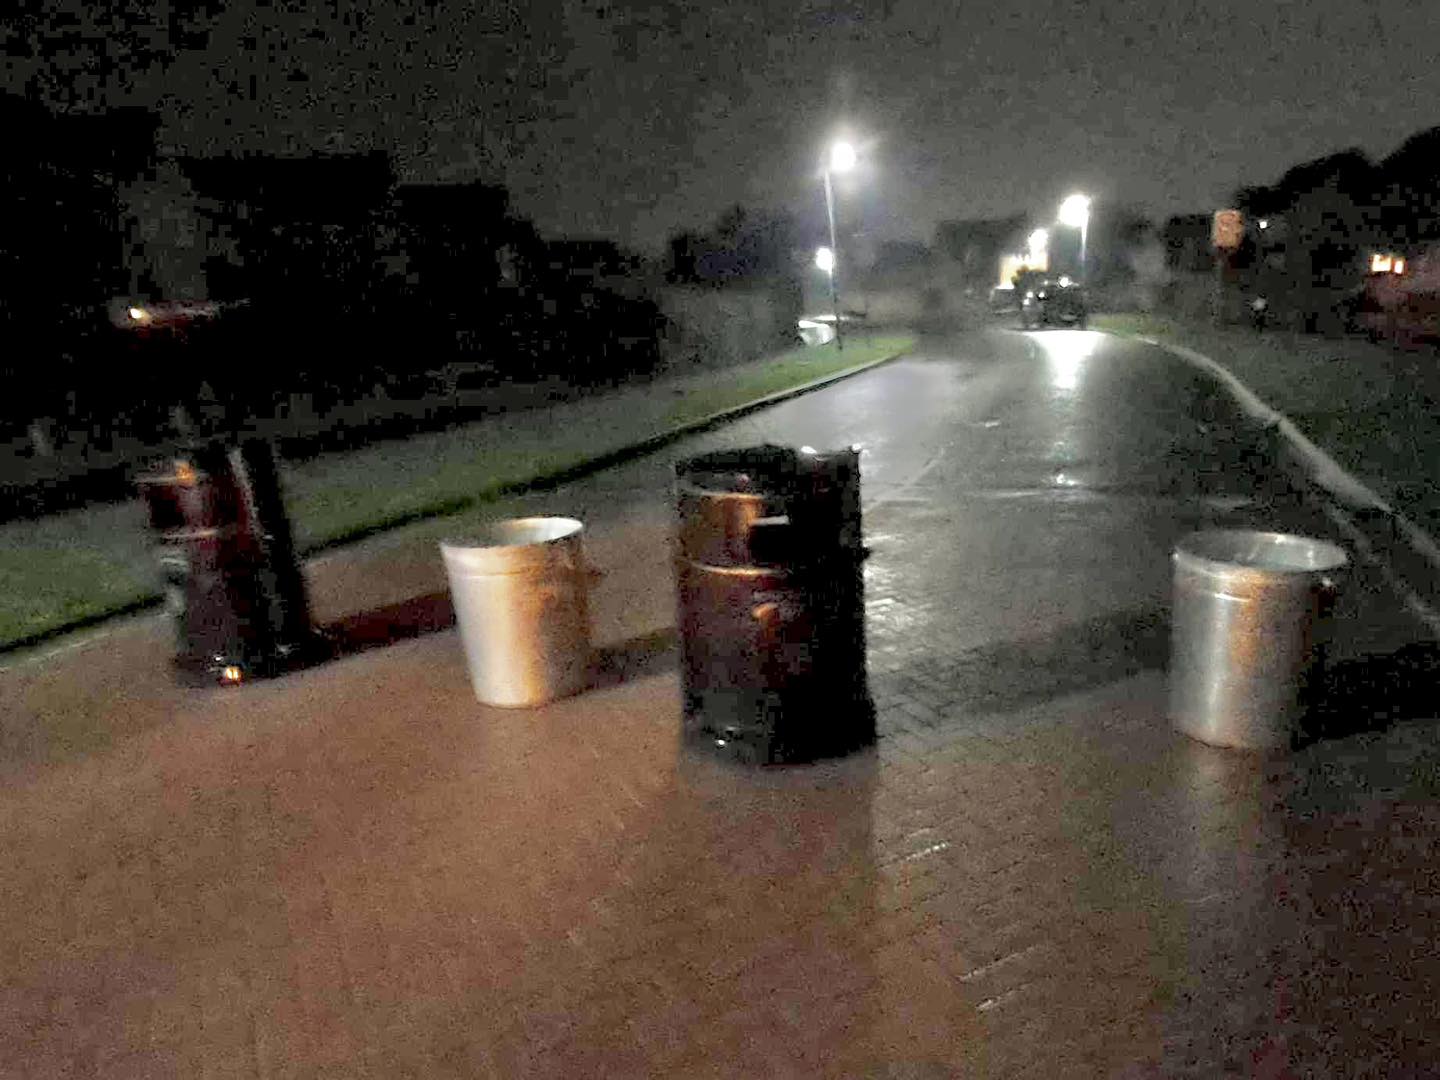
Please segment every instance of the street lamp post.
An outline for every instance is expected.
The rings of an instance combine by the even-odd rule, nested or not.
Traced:
[[[854,167],[857,155],[852,145],[843,141],[837,141],[832,145],[823,174],[823,180],[830,240],[830,264],[829,273],[833,315],[835,324],[837,351],[843,351],[843,340],[837,278],[835,267],[838,260],[838,248],[833,195],[832,172],[844,172]]]
[[[1049,232],[1044,228],[1037,228],[1029,235],[1026,257],[1028,263],[1032,269],[1040,269],[1039,263],[1044,262],[1048,271],[1048,254]]]
[[[815,259],[815,266],[829,277],[832,297],[833,302],[835,295],[834,273],[835,259],[833,248],[823,246],[817,249]],[[838,319],[836,324],[838,336]]]
[[[1086,256],[1089,210],[1090,212],[1090,198],[1080,194],[1074,194],[1067,197],[1060,206],[1059,219],[1062,224],[1072,227],[1078,227],[1080,231],[1079,279],[1085,281]]]

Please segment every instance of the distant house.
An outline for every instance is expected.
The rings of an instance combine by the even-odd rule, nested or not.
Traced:
[[[869,268],[872,273],[882,274],[926,270],[932,265],[933,253],[928,246],[917,241],[901,240],[886,240],[876,245],[874,257]]]
[[[1400,345],[1440,340],[1440,243],[1430,244],[1415,244],[1403,250],[1375,251],[1371,257],[1370,271],[1366,276],[1355,306],[1356,321],[1374,338],[1387,340]]]

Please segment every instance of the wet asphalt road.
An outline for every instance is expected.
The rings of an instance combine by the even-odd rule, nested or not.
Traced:
[[[773,442],[819,448],[861,444],[866,540],[877,553],[867,572],[875,579],[904,567],[921,594],[948,597],[947,619],[958,620],[966,646],[1064,635],[1065,628],[1127,612],[1162,618],[1169,604],[1171,547],[1192,529],[1220,525],[1334,534],[1319,506],[1295,493],[1260,449],[1258,432],[1211,377],[1159,348],[1094,332],[1060,330],[1029,333],[995,329],[924,340],[910,356],[811,394],[803,395],[584,480],[485,510],[485,514],[564,513],[585,519],[593,542],[645,563],[656,589],[627,603],[625,627],[636,635],[672,624],[668,550],[661,536],[671,527],[672,462],[707,449]],[[1365,576],[1342,612],[1350,631],[1340,650],[1366,651],[1412,633],[1395,597]],[[463,523],[431,523],[421,532],[463,534]],[[871,627],[874,642],[885,641],[884,624]]]
[[[927,340],[909,357],[815,393],[798,397],[565,490],[572,497],[586,487],[637,491],[668,480],[669,461],[706,449],[770,441],[821,448],[858,443],[865,448],[863,471],[866,503],[880,504],[917,485],[1002,496],[1093,491],[1170,494],[1251,490],[1250,478],[1224,476],[1227,429],[1244,423],[1211,381],[1180,360],[1143,344],[1079,330],[1026,334],[997,330]]]

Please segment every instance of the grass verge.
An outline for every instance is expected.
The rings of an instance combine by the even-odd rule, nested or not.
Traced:
[[[1155,315],[1109,314],[1094,318],[1094,327],[1121,335],[1148,337],[1168,344],[1185,345],[1217,360],[1270,406],[1287,416],[1305,435],[1344,468],[1433,534],[1440,525],[1440,483],[1433,464],[1440,459],[1440,381],[1430,354],[1396,352],[1353,337],[1330,338],[1277,329],[1258,333],[1246,327],[1214,327]]]
[[[906,350],[913,344],[913,338],[905,336],[852,339],[843,350],[837,351],[832,345],[795,349],[776,357],[763,368],[742,370],[734,379],[688,393],[666,416],[666,425],[677,426],[695,422],[713,414],[819,379],[834,375],[849,368],[871,363]]]
[[[1174,321],[1162,315],[1142,313],[1103,313],[1091,315],[1090,326],[1095,329],[1126,336],[1140,336],[1151,337],[1162,340],[1176,336],[1177,326]]]

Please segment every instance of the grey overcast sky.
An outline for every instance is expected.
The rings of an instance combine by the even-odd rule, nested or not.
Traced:
[[[705,225],[731,202],[795,209],[813,224],[821,212],[815,168],[827,135],[845,129],[866,145],[866,168],[846,181],[845,204],[876,234],[929,239],[937,219],[1047,210],[1070,188],[1166,212],[1213,209],[1237,183],[1272,180],[1291,163],[1352,144],[1381,156],[1418,128],[1440,124],[1440,2],[1342,0],[1110,0],[944,4],[929,0],[766,0],[678,3],[487,0],[468,5],[367,0],[321,5],[214,4],[187,24],[205,35],[182,43],[169,61],[143,59],[175,51],[174,4],[16,0],[6,30],[35,46],[31,58],[7,48],[6,89],[40,88],[53,99],[83,105],[142,104],[163,112],[163,139],[188,153],[386,148],[409,179],[498,179],[545,232],[603,235],[653,250],[675,228]]]

